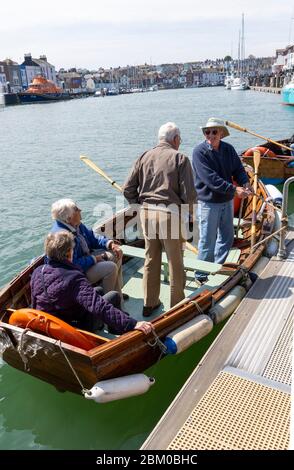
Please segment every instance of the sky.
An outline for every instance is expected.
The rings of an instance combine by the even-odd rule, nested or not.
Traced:
[[[113,67],[148,63],[157,64],[175,62],[184,62],[220,58],[230,55],[237,59],[239,31],[241,27],[241,14],[245,14],[245,57],[251,54],[258,57],[275,55],[275,50],[294,43],[294,0],[85,0],[51,0],[47,3],[40,0],[17,0],[1,2],[0,17],[0,60],[10,58],[21,64],[25,53],[30,53],[36,58],[44,54],[57,69],[75,67],[93,70],[102,67]]]

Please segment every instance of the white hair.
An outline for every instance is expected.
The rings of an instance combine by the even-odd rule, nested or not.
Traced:
[[[51,207],[51,215],[53,220],[57,219],[63,222],[68,223],[70,218],[74,212],[77,207],[76,203],[71,199],[67,198],[63,198],[54,202]]]
[[[159,128],[158,135],[158,140],[160,141],[164,141],[172,144],[174,139],[177,135],[180,136],[180,131],[178,127],[175,123],[171,122],[167,122],[167,123],[163,125]]]

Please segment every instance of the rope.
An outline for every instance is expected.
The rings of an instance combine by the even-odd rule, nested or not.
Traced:
[[[161,352],[160,356],[159,357],[158,361],[161,359],[162,355],[166,353],[167,349],[167,348],[163,342],[160,339],[154,330],[152,330],[152,333],[154,337],[154,341],[153,342],[149,341],[147,341],[147,343],[150,347],[154,347],[158,346]]]
[[[20,341],[17,350],[23,362],[24,366],[24,371],[29,371],[30,369],[28,365],[28,359],[24,351],[23,350],[23,341],[25,334],[29,331],[31,331],[27,326],[22,332],[20,336]]]
[[[191,300],[190,302],[195,306],[199,314],[204,314],[204,312],[200,306],[197,301]]]
[[[82,383],[70,361],[66,354],[61,345],[61,340],[60,340],[56,342],[65,358],[69,366],[78,382],[81,387],[81,390],[82,394],[89,393],[87,394],[91,394],[90,390],[86,389]]]
[[[284,230],[287,229],[287,226],[284,226],[282,227],[273,233],[263,239],[251,247],[252,252],[255,248],[264,243],[268,240],[274,237],[279,233]]]

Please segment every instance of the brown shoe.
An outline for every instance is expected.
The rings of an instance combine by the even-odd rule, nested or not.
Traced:
[[[162,305],[162,304],[160,301],[156,306],[152,307],[148,306],[143,306],[142,316],[147,317],[151,316],[154,311]]]

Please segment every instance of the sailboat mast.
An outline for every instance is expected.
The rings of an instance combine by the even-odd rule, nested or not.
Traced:
[[[237,69],[238,73],[238,76],[240,76],[240,57],[241,53],[240,55],[241,51],[240,38],[240,31],[239,29],[239,33],[238,48],[238,65]]]
[[[243,76],[244,69],[245,51],[245,46],[244,29],[244,13],[242,13],[242,26],[241,43],[241,75]]]

